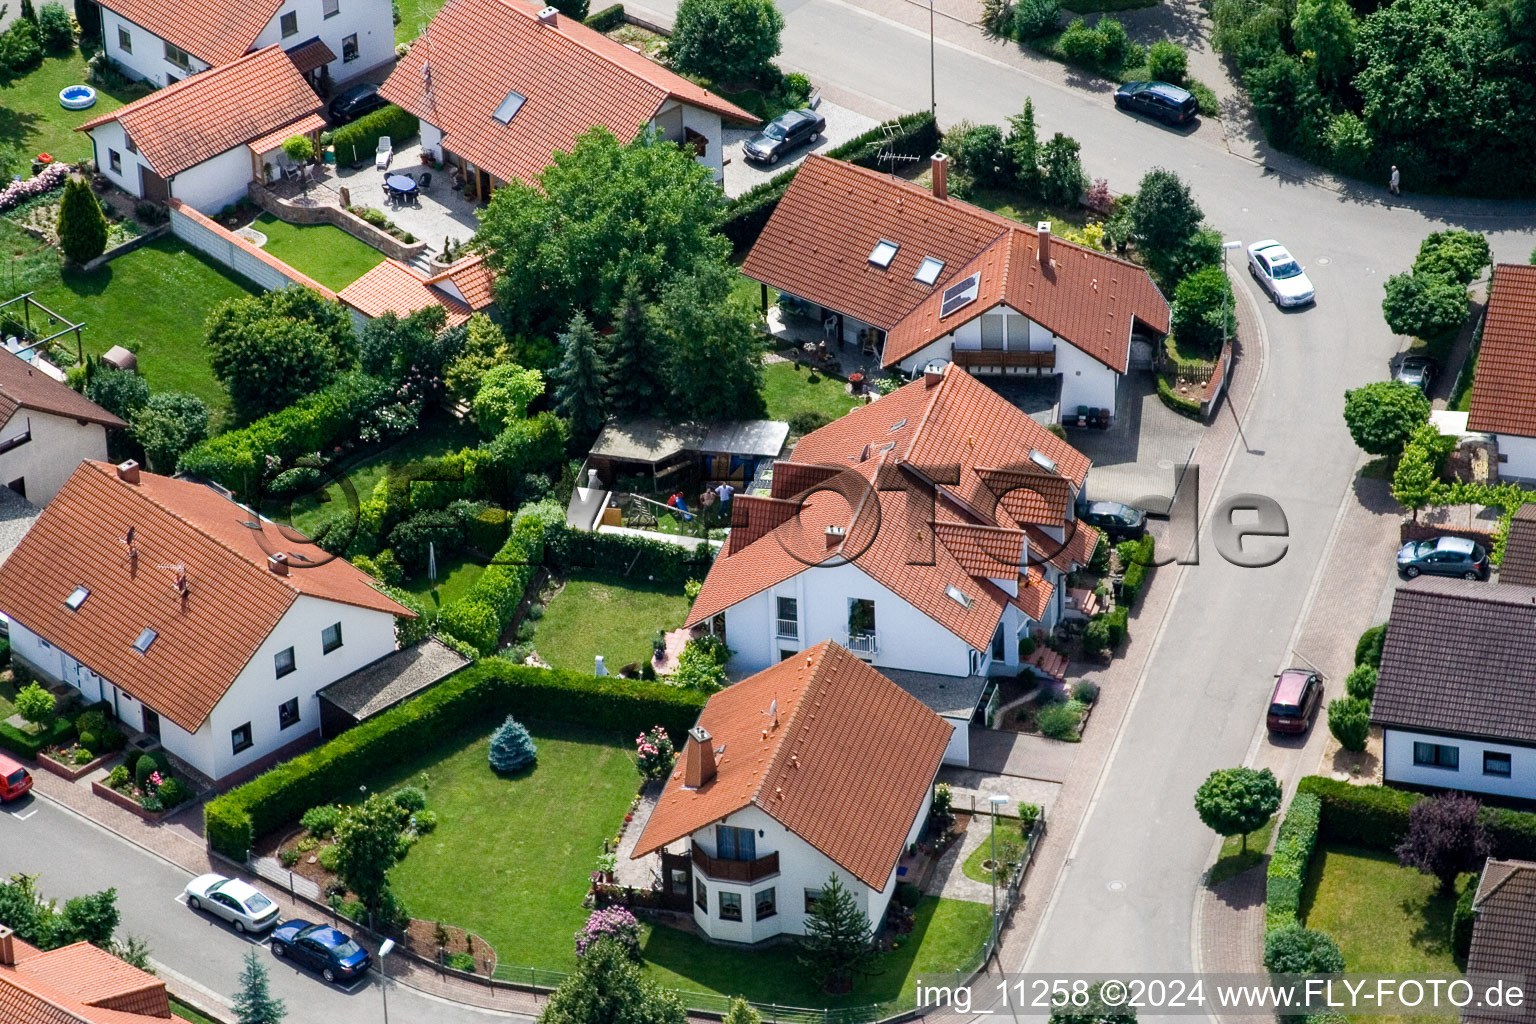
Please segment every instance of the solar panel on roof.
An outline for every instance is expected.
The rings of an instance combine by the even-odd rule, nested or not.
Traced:
[[[943,293],[940,314],[941,319],[962,308],[977,298],[979,287],[979,274],[972,274],[946,289]]]

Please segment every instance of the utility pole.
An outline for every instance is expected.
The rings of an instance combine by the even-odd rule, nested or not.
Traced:
[[[935,6],[936,0],[929,0],[930,16],[930,116],[936,119],[936,83],[935,60],[935,36],[934,32]]]

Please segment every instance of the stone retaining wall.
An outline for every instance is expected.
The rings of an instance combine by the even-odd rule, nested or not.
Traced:
[[[329,224],[339,228],[355,238],[404,263],[409,263],[428,246],[423,240],[407,244],[339,206],[324,204],[301,204],[279,198],[264,186],[253,181],[249,187],[250,194],[259,207],[286,222],[297,224]]]

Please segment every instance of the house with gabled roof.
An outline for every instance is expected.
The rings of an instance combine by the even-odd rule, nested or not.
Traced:
[[[367,321],[389,311],[403,317],[429,306],[442,306],[446,313],[445,325],[451,327],[466,322],[472,313],[488,310],[495,305],[492,274],[483,261],[483,255],[475,255],[459,261],[432,276],[417,268],[391,258],[384,260],[338,293],[337,298],[352,311],[358,330],[362,330]]]
[[[0,567],[0,610],[9,618],[13,658],[43,679],[77,688],[87,702],[105,701],[126,727],[153,736],[167,751],[215,782],[244,778],[315,741],[320,723],[317,690],[395,651],[395,618],[415,614],[385,595],[357,568],[265,519],[208,484],[144,473],[136,463],[83,462]]]
[[[1516,480],[1536,480],[1536,356],[1536,266],[1506,263],[1494,266],[1472,385],[1467,426],[1470,431],[1493,434],[1497,443],[1499,477]]]
[[[12,1024],[189,1024],[185,1019],[172,1013],[164,981],[85,941],[44,952],[17,937],[11,928],[0,922],[0,1019]]]
[[[1099,532],[1076,519],[1075,506],[1091,464],[1087,458],[956,365],[924,377],[807,435],[773,468],[770,494],[737,494],[732,503],[730,532],[690,611],[686,624],[710,627],[734,651],[732,671],[755,672],[830,638],[917,693],[958,727],[968,723],[982,702],[992,673],[1016,673],[1021,666],[1020,641],[1036,628],[1048,629],[1067,611],[1063,574],[1090,561]],[[957,727],[949,760],[967,762],[966,731]]]
[[[1059,407],[1072,413],[1080,406],[1116,410],[1120,378],[1128,371],[1133,335],[1165,335],[1169,329],[1169,305],[1143,267],[1052,234],[1049,223],[1027,226],[951,197],[947,191],[947,160],[935,155],[932,188],[812,153],[802,165],[743,264],[743,274],[809,304],[825,324],[829,338],[879,354],[883,366],[911,374],[950,360],[978,374],[1059,378]]]
[[[1512,515],[1506,535],[1504,553],[1499,565],[1497,578],[1500,583],[1536,586],[1536,503],[1525,502]]]
[[[106,459],[108,430],[124,429],[128,424],[23,358],[0,347],[0,482],[35,505],[47,505],[83,459]]]
[[[674,846],[689,854],[688,877],[668,882],[688,887],[696,926],[710,939],[755,943],[780,935],[805,935],[808,912],[834,874],[874,924],[881,922],[897,884],[899,858],[921,836],[951,726],[894,683],[834,642],[826,640],[709,697],[631,855],[637,859]]]
[[[1473,920],[1470,946],[1467,955],[1466,975],[1470,978],[1527,979],[1536,978],[1536,862],[1508,859],[1487,858],[1479,877],[1472,904]],[[1461,1015],[1464,1024],[1516,1024],[1529,1018],[1528,1001],[1519,1006],[1475,1008]]]
[[[165,87],[206,70],[234,62],[249,53],[270,46],[278,47],[312,86],[320,88],[352,79],[394,58],[395,37],[390,0],[103,0],[101,7],[103,49],[107,57],[131,76]]]
[[[1536,799],[1536,658],[1531,655],[1531,637],[1536,634],[1536,586],[1420,576],[1397,589],[1384,641],[1378,681],[1372,702],[1371,722],[1383,729],[1382,778],[1390,783],[1458,790],[1524,799]]]
[[[289,136],[306,135],[316,144],[324,123],[321,100],[280,48],[270,46],[153,93],[78,126],[76,130],[90,133],[97,169],[132,196],[158,203],[178,199],[203,213],[213,213],[247,195],[248,182],[265,180],[264,166]]]
[[[422,149],[456,167],[481,197],[511,180],[532,181],[551,163],[553,152],[570,152],[579,136],[600,124],[626,144],[649,126],[666,139],[692,149],[718,182],[723,180],[722,119],[755,126],[757,117],[554,8],[526,0],[448,0],[380,89],[381,95],[420,118]]]

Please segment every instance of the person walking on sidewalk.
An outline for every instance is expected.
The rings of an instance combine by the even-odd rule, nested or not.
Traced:
[[[1392,195],[1400,195],[1400,175],[1397,166],[1393,165],[1390,170],[1389,185],[1389,190]]]

